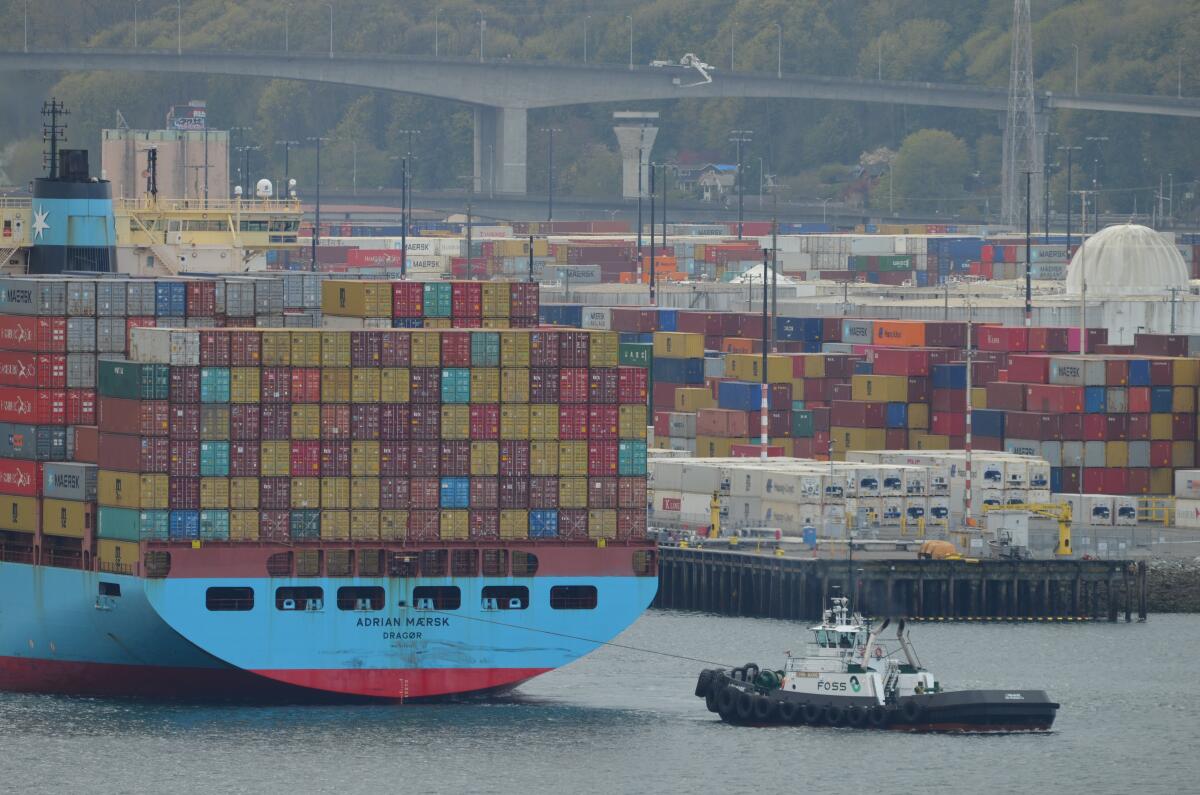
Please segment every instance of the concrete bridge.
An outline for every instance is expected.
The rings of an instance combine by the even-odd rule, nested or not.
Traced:
[[[522,194],[526,192],[527,117],[529,109],[579,104],[738,97],[845,101],[964,108],[1004,113],[1008,107],[1006,89],[952,84],[870,80],[785,74],[780,76],[713,70],[711,83],[689,86],[700,77],[695,70],[673,67],[591,65],[403,57],[293,53],[173,52],[82,49],[0,53],[0,71],[149,71],[195,74],[220,74],[331,83],[452,100],[472,105],[475,111],[474,182],[476,192]],[[1038,97],[1039,112],[1062,109],[1200,118],[1200,99],[1142,95],[1090,94],[1068,95],[1043,92]]]

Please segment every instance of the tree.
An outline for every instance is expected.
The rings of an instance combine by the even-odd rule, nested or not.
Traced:
[[[940,130],[924,129],[910,135],[904,140],[893,164],[894,196],[896,204],[915,211],[931,211],[940,207],[940,202],[948,200],[956,202],[964,196],[964,184],[970,173],[970,157],[966,144],[951,133]]]

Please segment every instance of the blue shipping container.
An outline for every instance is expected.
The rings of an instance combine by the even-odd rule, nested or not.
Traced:
[[[908,403],[891,402],[886,405],[886,427],[903,429],[907,427],[908,418],[907,413]]]
[[[530,537],[541,538],[558,537],[558,510],[531,510],[530,515]]]
[[[170,538],[174,540],[199,540],[199,511],[191,510],[176,510],[170,512],[169,527]]]
[[[1172,412],[1173,404],[1173,387],[1152,387],[1150,393],[1151,413],[1168,413]]]
[[[704,358],[674,359],[655,357],[653,362],[652,377],[655,382],[679,384],[704,384]]]
[[[1084,407],[1086,413],[1104,413],[1106,410],[1106,395],[1107,391],[1105,387],[1093,387],[1085,387],[1084,394]]]
[[[677,330],[677,309],[658,309],[657,329],[660,331],[673,332]]]
[[[1003,438],[1005,426],[1005,412],[998,410],[975,409],[972,413],[972,430],[975,435],[996,438]]]
[[[966,388],[966,363],[961,363],[935,365],[932,368],[932,384],[934,389],[958,389],[962,390]]]
[[[1128,370],[1129,386],[1150,386],[1150,362],[1146,360],[1135,359],[1128,362]]]
[[[469,507],[470,479],[466,477],[445,477],[441,479],[440,492],[440,504],[443,509],[465,509]]]

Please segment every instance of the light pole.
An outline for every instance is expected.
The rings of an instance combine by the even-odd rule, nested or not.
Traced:
[[[730,55],[730,71],[732,74],[735,70],[735,41],[736,25],[731,22],[730,40],[731,44]]]
[[[563,131],[559,128],[551,128],[541,128],[541,132],[547,133],[549,137],[548,160],[548,222],[553,221],[554,167],[554,134]]]
[[[759,170],[760,182],[758,198],[758,204],[760,211],[763,207],[764,177],[764,168],[763,164],[764,158],[759,156],[758,160],[760,168]]]
[[[182,11],[182,0],[177,0],[177,55],[181,55],[182,49],[181,40],[182,42],[182,25],[181,21]]]
[[[28,0],[25,0],[24,5],[24,30],[23,51],[28,54],[28,32],[29,28],[28,23]],[[135,7],[135,14],[136,12],[136,5]]]
[[[1074,94],[1078,97],[1079,91],[1079,45],[1072,43],[1072,47],[1074,51]]]
[[[435,34],[434,43],[434,52],[435,58],[439,56],[439,25],[440,7],[434,11],[434,30]]]
[[[133,44],[135,51],[138,47],[138,6],[141,0],[134,0],[133,5]],[[26,2],[26,8],[28,3]]]
[[[1044,243],[1049,244],[1051,220],[1050,189],[1050,170],[1049,147],[1046,145],[1051,137],[1057,137],[1059,133],[1049,131],[1038,134],[1044,136],[1043,147],[1043,170],[1042,168],[1044,194],[1043,198],[1044,216]]]
[[[311,240],[311,271],[317,271],[317,250],[319,245],[320,229],[321,197],[320,191],[321,185],[321,142],[330,139],[317,136],[306,139],[316,143],[316,172],[315,195],[315,217]]]
[[[583,61],[586,65],[588,61],[588,24],[591,18],[589,14],[584,20],[584,38]]]
[[[729,140],[736,143],[737,160],[736,184],[738,192],[738,240],[743,240],[744,212],[744,182],[742,172],[743,163],[742,158],[742,144],[750,141],[753,131],[739,129],[730,131],[732,136]]]
[[[327,4],[329,11],[329,57],[331,60],[334,56],[334,8],[332,4]]]
[[[285,36],[285,53],[290,52],[290,6],[286,5],[284,6]]]
[[[642,264],[643,224],[643,200],[644,196],[643,181],[644,177],[643,170],[644,151],[642,146],[639,146],[638,171],[638,196],[636,269],[638,285],[641,284],[643,272]],[[644,144],[644,127],[641,135]]]
[[[782,79],[782,25],[778,22],[773,23],[777,29],[777,79]]]
[[[287,198],[290,182],[290,165],[289,158],[291,146],[299,145],[299,141],[293,140],[277,140],[274,144],[284,146],[285,150],[284,161],[284,175],[283,186],[285,194],[285,198]]]
[[[486,27],[486,21],[481,9],[479,12],[479,61],[484,63],[484,39]]]
[[[1088,136],[1085,140],[1094,144],[1095,146],[1094,150],[1097,156],[1094,158],[1093,181],[1093,193],[1095,194],[1093,198],[1094,232],[1099,232],[1099,201],[1100,197],[1098,189],[1098,165],[1101,153],[1099,144],[1109,141],[1109,136]]]
[[[634,66],[633,53],[634,31],[633,20],[633,15],[626,15],[629,25],[629,69],[633,70]]]
[[[1076,146],[1065,145],[1058,147],[1058,151],[1067,151],[1067,172],[1066,195],[1066,205],[1067,209],[1066,218],[1067,255],[1070,259],[1072,242],[1072,232],[1071,228],[1072,216],[1071,200],[1072,160],[1073,151],[1081,150],[1082,147]]]
[[[229,130],[231,141],[230,141],[232,151],[240,151],[240,147],[233,145],[232,139],[235,133],[241,133],[244,141],[245,134],[253,129],[251,126],[231,126]],[[241,168],[235,156],[234,164],[240,180],[241,177]],[[234,171],[233,169],[227,169],[230,177],[232,179]],[[229,187],[230,195],[232,195],[234,186],[232,183]]]
[[[827,205],[834,197],[830,197],[820,200],[822,205],[822,223],[825,224],[827,223]]]

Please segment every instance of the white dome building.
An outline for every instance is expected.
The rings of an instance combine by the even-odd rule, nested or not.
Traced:
[[[1167,294],[1172,288],[1187,291],[1190,277],[1188,266],[1176,248],[1162,236],[1148,227],[1132,224],[1108,226],[1087,239],[1077,250],[1070,264],[1066,280],[1066,293],[1080,296],[1082,282],[1086,282],[1087,297],[1119,297]]]

